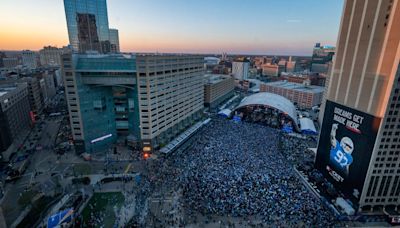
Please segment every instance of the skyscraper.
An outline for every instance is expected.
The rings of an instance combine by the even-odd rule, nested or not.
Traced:
[[[120,52],[119,35],[119,34],[117,29],[111,29],[109,30],[110,38],[110,49],[112,53],[118,53]]]
[[[68,31],[70,44],[73,51],[83,53],[87,51],[97,51],[101,53],[110,53],[110,42],[109,29],[106,0],[64,0],[64,4],[67,22]]]
[[[377,210],[390,207],[395,209],[400,206],[400,91],[400,71],[399,67],[400,53],[400,0],[394,0],[364,1],[346,0],[344,6],[336,52],[329,82],[323,119],[316,160],[316,167],[324,173],[326,177],[352,201],[355,207],[364,210]]]

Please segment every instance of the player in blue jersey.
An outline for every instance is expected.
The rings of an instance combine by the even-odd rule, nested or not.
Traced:
[[[338,128],[338,124],[333,124],[332,127],[330,136],[331,138],[331,144],[332,146],[330,152],[330,161],[333,166],[341,172],[347,176],[349,173],[349,166],[352,164],[353,160],[351,153],[352,154],[354,147],[353,141],[348,137],[343,137],[340,142],[336,139],[336,131]]]

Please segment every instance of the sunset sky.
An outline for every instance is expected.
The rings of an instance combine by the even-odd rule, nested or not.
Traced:
[[[107,0],[110,29],[115,27],[119,30],[121,50],[132,52],[172,52],[205,53],[255,54],[311,55],[313,44],[317,42],[324,44],[335,45],[343,6],[343,0],[218,0]],[[68,44],[68,39],[63,0],[0,0],[0,50],[20,50],[24,49],[37,50],[46,45],[52,45],[60,47]]]

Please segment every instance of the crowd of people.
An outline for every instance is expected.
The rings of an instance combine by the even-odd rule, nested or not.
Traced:
[[[183,196],[182,201],[185,213],[193,217],[196,213],[202,216],[225,216],[258,219],[262,224],[277,225],[312,226],[324,227],[331,226],[336,222],[332,213],[306,189],[294,172],[293,165],[286,157],[291,152],[282,153],[280,144],[280,140],[285,139],[280,130],[244,122],[237,123],[233,121],[215,117],[202,132],[194,136],[192,147],[180,154],[171,156],[168,161],[163,161],[161,168],[164,182],[173,183],[172,187],[177,191],[181,190]],[[299,154],[304,148],[303,144],[296,148],[297,140],[285,140],[285,149],[291,148],[293,153]]]
[[[316,148],[317,146],[316,142],[311,140],[312,139],[306,138],[304,139],[293,136],[289,136],[286,134],[282,134],[281,133],[279,143],[280,141],[280,151],[284,156],[286,160],[294,164],[295,165],[300,165],[309,163],[313,163],[315,155],[312,151],[309,150],[309,148]]]
[[[148,162],[146,166],[147,173],[143,178],[137,200],[136,211],[143,211],[145,199],[156,193],[178,192],[181,196],[179,200],[179,212],[184,214],[181,220],[171,214],[167,214],[142,222],[163,226],[183,226],[193,223],[210,223],[219,221],[229,225],[233,221],[247,222],[264,226],[330,227],[338,224],[335,217],[331,211],[324,206],[322,202],[308,191],[294,171],[294,165],[310,159],[311,155],[304,154],[309,142],[303,139],[294,138],[285,134],[281,130],[252,123],[241,122],[215,117],[186,143],[188,147],[183,150],[179,150],[170,155]],[[141,216],[137,215],[132,220],[137,224]]]
[[[293,128],[293,124],[291,119],[288,115],[278,111],[278,110],[272,108],[268,108],[261,106],[260,107],[256,106],[248,106],[250,107],[245,107],[235,113],[235,115],[237,115],[241,117],[244,121],[254,123],[260,123],[260,124],[274,128],[278,128],[280,129],[284,127],[286,125]]]

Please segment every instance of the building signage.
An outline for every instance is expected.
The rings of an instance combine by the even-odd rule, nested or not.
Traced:
[[[320,170],[326,177],[354,203],[358,203],[364,183],[379,126],[381,119],[368,114],[327,100],[319,142],[316,160],[316,168]]]

